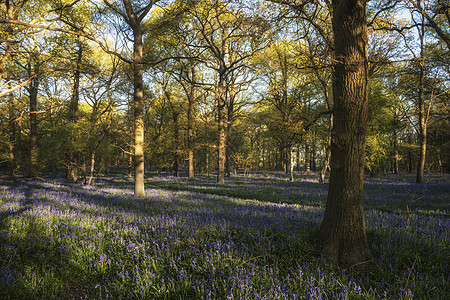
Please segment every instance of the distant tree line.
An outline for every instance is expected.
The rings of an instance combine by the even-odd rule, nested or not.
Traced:
[[[2,32],[0,74],[2,82],[0,164],[14,178],[19,174],[32,177],[63,170],[68,178],[90,183],[94,174],[114,166],[136,166],[142,175],[144,162],[147,169],[171,169],[175,177],[184,169],[192,180],[196,174],[217,171],[219,183],[239,169],[298,171],[318,171],[322,181],[329,167],[330,131],[333,125],[332,71],[333,63],[333,34],[331,28],[331,4],[325,1],[320,5],[305,1],[171,1],[150,1],[144,6],[128,0],[97,3],[86,1],[19,1],[2,1],[0,7]],[[369,37],[369,100],[365,160],[365,170],[373,176],[379,173],[418,172],[418,182],[425,172],[449,172],[449,91],[448,6],[445,2],[383,1],[368,7]],[[138,157],[134,163],[129,156]]]

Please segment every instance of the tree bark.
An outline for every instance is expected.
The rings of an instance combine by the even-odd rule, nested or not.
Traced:
[[[290,167],[290,181],[294,181],[294,152],[293,147],[290,147],[289,150]]]
[[[134,40],[134,57],[133,61],[134,91],[133,103],[134,105],[134,127],[135,131],[134,136],[134,157],[135,175],[134,182],[135,186],[134,193],[135,197],[145,197],[144,182],[145,179],[144,174],[145,170],[144,161],[144,113],[143,78],[142,55],[143,57],[143,39],[140,26],[133,26]]]
[[[394,116],[394,120],[393,137],[393,148],[394,152],[393,163],[393,172],[394,174],[398,174],[399,172],[399,159],[398,142],[398,138],[397,121],[397,117],[395,112]]]
[[[173,161],[173,176],[175,177],[179,177],[179,146],[181,142],[179,139],[179,113],[174,110],[172,115],[174,124],[174,133],[175,145]]]
[[[227,107],[227,121],[228,119],[226,130],[227,143],[226,150],[225,171],[225,175],[226,177],[230,177],[231,173],[231,158],[232,154],[231,141],[232,132],[234,121],[234,115],[235,111],[234,104],[232,97],[230,97],[228,106]]]
[[[142,7],[138,8],[140,1],[136,1],[136,7],[134,7],[132,0],[122,0],[123,12],[114,4],[107,0],[102,1],[127,23],[133,33],[133,60],[131,63],[133,74],[133,83],[134,91],[133,95],[134,117],[134,168],[135,172],[134,185],[134,197],[145,197],[144,173],[145,169],[144,162],[144,108],[143,77],[143,29],[142,22],[153,6],[159,0],[147,0]]]
[[[419,136],[418,134],[419,142],[419,153],[418,157],[417,170],[416,183],[420,184],[424,182],[424,172],[426,156],[427,132],[427,125],[425,111],[424,87],[425,75],[425,68],[424,45],[424,38],[425,30],[422,24],[422,27],[419,33],[420,37],[420,49],[419,72],[418,95],[418,114]]]
[[[8,98],[8,110],[9,140],[9,162],[10,172],[9,176],[11,181],[15,182],[17,179],[16,168],[17,170],[17,163],[15,155],[16,149],[16,125],[15,104],[15,100],[14,95],[11,91]],[[12,38],[14,34],[14,30],[11,24],[8,24],[6,30],[9,37],[6,42],[6,47],[4,51],[3,55],[0,59],[0,80],[2,80],[4,75],[7,62],[10,60],[10,55],[13,50],[13,45]],[[6,10],[5,15],[10,19],[17,19],[18,12],[14,13],[14,12],[9,1],[5,1]],[[8,88],[11,89],[12,85],[11,75],[12,71],[10,66],[6,72],[6,81],[9,82]]]
[[[9,61],[11,53],[13,52],[13,48],[14,42],[13,44],[12,38],[14,35],[14,30],[12,25],[8,23],[6,30],[8,37],[6,41],[6,47],[3,54],[0,59],[0,80],[2,80],[5,73],[5,69],[8,61]],[[5,14],[8,19],[13,20],[17,20],[19,11],[14,11],[10,2],[11,1],[5,1],[6,10]],[[10,71],[9,69],[6,73],[9,80],[10,75]],[[10,88],[12,87],[11,85]]]
[[[336,63],[334,69],[333,87],[334,107],[334,127],[332,131],[331,158],[331,170],[328,195],[324,216],[320,228],[317,243],[323,254],[334,262],[344,266],[364,266],[372,257],[368,247],[366,235],[363,203],[364,199],[363,188],[365,139],[368,101],[368,64],[366,6],[366,0],[333,0],[333,27]]]
[[[69,150],[67,166],[67,175],[71,176],[73,182],[76,182],[78,178],[78,156],[79,154],[76,148],[77,138],[77,128],[79,99],[80,87],[81,68],[83,53],[83,47],[80,41],[78,41],[78,48],[73,81],[73,87],[71,100],[69,106],[69,120],[71,124],[71,131],[72,138],[71,143],[71,147]]]
[[[127,178],[131,179],[132,178],[133,168],[133,164],[134,154],[133,156],[134,150],[134,144],[133,146],[134,136],[132,141],[130,141],[130,149],[127,155],[128,155],[127,172]]]
[[[224,73],[225,71],[223,65],[219,72],[218,93],[217,97],[218,113],[218,165],[217,184],[224,184],[225,172],[226,150],[226,122],[225,117],[226,97],[226,93]]]
[[[310,159],[310,155],[309,142],[307,137],[305,140],[305,147],[304,145],[305,151],[305,172],[308,173],[312,170],[310,168],[311,164]]]
[[[321,168],[321,172],[319,182],[321,183],[325,183],[325,179],[327,171],[330,169],[331,151],[331,140],[332,142],[331,135],[331,131],[330,134],[327,139],[327,143],[325,147],[325,157],[322,169]],[[333,115],[330,115],[329,125],[330,127],[330,132],[333,127]]]
[[[10,176],[10,180],[14,182],[17,181],[17,176],[16,172],[17,164],[15,155],[16,149],[16,130],[15,123],[16,125],[15,107],[15,103],[14,94],[10,92],[8,99],[9,121],[9,158]],[[7,81],[10,82],[10,71],[8,71]]]
[[[30,111],[30,161],[29,174],[28,174],[30,178],[34,178],[38,176],[38,161],[37,138],[37,132],[38,134],[37,125],[37,102],[38,90],[39,82],[37,78],[34,78],[31,82],[29,89]],[[39,72],[38,68],[35,64],[35,73]],[[30,69],[30,75],[33,75],[31,71]]]
[[[194,163],[194,145],[193,122],[193,115],[195,99],[196,95],[195,94],[195,86],[192,82],[190,89],[188,100],[187,124],[188,134],[187,147],[188,145],[188,162],[189,166],[188,175],[188,180],[195,180]],[[196,81],[195,74],[195,67],[191,67],[192,75],[192,81],[194,82]]]
[[[315,127],[312,132],[313,136],[312,137],[311,154],[310,165],[311,163],[310,169],[314,172],[318,171],[317,170],[316,163],[316,134]]]

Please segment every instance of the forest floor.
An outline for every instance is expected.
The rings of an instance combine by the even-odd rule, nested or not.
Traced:
[[[269,172],[227,178],[224,185],[215,184],[215,176],[199,176],[193,181],[161,174],[148,174],[146,182],[146,198],[133,198],[133,182],[120,173],[111,174],[88,186],[57,178],[45,178],[37,180],[22,180],[12,183],[0,178],[0,299],[292,299],[446,299],[450,293],[450,174],[426,175],[426,184],[414,184],[414,175],[381,175],[376,178],[367,178],[365,185],[366,226],[369,244],[374,258],[370,268],[363,272],[333,266],[319,255],[314,247],[314,238],[323,215],[328,185],[318,183],[316,174],[297,175],[292,183],[283,173]]]

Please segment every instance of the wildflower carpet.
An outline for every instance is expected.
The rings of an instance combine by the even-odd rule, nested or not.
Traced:
[[[92,186],[85,186],[58,179],[31,180],[14,183],[0,180],[0,299],[318,299],[443,299],[450,294],[449,276],[450,230],[450,178],[445,176],[429,176],[425,185],[415,185],[412,177],[390,176],[367,181],[365,186],[367,231],[374,262],[368,272],[358,273],[351,269],[341,269],[328,263],[314,250],[314,238],[321,220],[328,187],[305,175],[292,183],[279,176],[232,177],[222,186],[215,184],[213,177],[199,177],[196,181],[155,175],[147,181],[146,198],[134,199],[132,193],[132,183],[126,179],[100,180]]]

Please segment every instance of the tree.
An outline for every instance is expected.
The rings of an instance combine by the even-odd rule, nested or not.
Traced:
[[[188,155],[188,166],[189,164],[188,179],[191,180],[195,180],[194,161],[194,109],[195,105],[198,95],[198,91],[196,82],[197,80],[197,73],[196,66],[193,62],[189,62],[186,66],[181,68],[180,73],[180,83],[186,95],[188,101],[187,120],[187,127],[188,135],[187,139]],[[184,81],[182,78],[188,79]]]
[[[38,136],[37,106],[37,102],[39,86],[39,77],[34,77],[27,89],[28,89],[29,93],[30,109],[30,159],[29,172],[28,176],[33,178],[38,176],[38,151],[37,146]],[[33,76],[35,74],[39,73],[40,69],[40,59],[38,53],[30,53],[31,58],[27,64],[27,69],[29,77]]]
[[[84,150],[84,161],[87,151],[90,158],[90,163],[89,178],[85,179],[86,185],[91,185],[94,179],[97,151],[102,143],[110,134],[114,116],[114,108],[118,105],[113,98],[118,79],[116,72],[120,67],[118,58],[111,55],[108,57],[103,51],[97,54],[104,59],[96,59],[96,62],[102,62],[98,67],[100,72],[91,75],[89,81],[91,84],[85,94],[91,107],[91,114],[89,118],[89,123],[87,137],[88,143]],[[86,167],[83,168],[84,177],[86,177]],[[84,167],[87,162],[83,162]]]
[[[368,245],[365,230],[364,209],[363,205],[364,199],[363,186],[365,137],[368,100],[368,63],[367,40],[366,0],[333,0],[333,25],[335,60],[333,84],[334,114],[334,127],[332,133],[331,156],[331,170],[328,194],[324,217],[321,223],[317,241],[322,253],[333,261],[345,266],[355,266],[367,263],[372,258]]]
[[[448,50],[450,51],[450,33],[449,29],[450,25],[450,3],[446,0],[429,1],[413,0],[406,0],[406,4],[411,8],[414,8],[417,12],[421,14],[423,18],[422,23],[425,26],[432,28],[436,34],[446,45]]]
[[[158,0],[151,0],[144,5],[137,1],[134,4],[132,0],[121,0],[122,8],[118,3],[107,0],[103,0],[106,5],[119,16],[120,16],[132,31],[132,37],[128,38],[133,42],[133,55],[130,61],[132,67],[134,92],[133,95],[134,119],[134,168],[135,172],[134,185],[134,195],[137,197],[145,197],[144,182],[144,174],[145,170],[144,165],[144,107],[145,103],[143,87],[143,36],[146,31],[143,25],[144,19]]]
[[[16,128],[15,124],[16,120],[15,107],[15,98],[14,93],[9,93],[8,98],[8,111],[9,117],[8,115],[9,137],[9,156],[10,180],[14,182],[17,180],[16,171],[17,166],[16,157]],[[10,81],[10,76],[8,73],[7,80]]]
[[[194,117],[196,100],[199,96],[199,88],[203,83],[199,82],[202,73],[200,68],[201,64],[198,60],[201,50],[193,46],[197,40],[196,30],[192,30],[192,17],[188,14],[190,6],[196,4],[194,0],[187,3],[175,3],[163,11],[153,22],[156,23],[165,23],[164,34],[148,35],[145,41],[145,46],[147,50],[146,54],[154,59],[161,59],[165,57],[173,57],[180,56],[179,59],[168,61],[158,64],[157,73],[153,77],[162,90],[171,109],[172,115],[174,139],[173,149],[167,149],[173,153],[173,163],[174,175],[178,177],[178,165],[182,149],[180,149],[181,143],[182,115],[185,105],[179,101],[172,101],[175,99],[172,95],[171,88],[176,87],[171,80],[177,83],[183,93],[176,95],[177,99],[182,100],[187,102],[187,119],[185,128],[187,132],[187,138],[186,142],[188,161],[188,176],[189,180],[195,180],[194,167]],[[164,22],[164,20],[170,20],[170,22]],[[158,78],[160,72],[160,78]]]
[[[428,114],[425,110],[425,97],[424,93],[425,75],[426,58],[425,57],[425,28],[423,25],[418,27],[418,31],[420,44],[420,52],[418,62],[419,67],[418,92],[417,106],[418,106],[419,144],[419,152],[417,170],[416,183],[423,183],[424,181],[423,177],[424,175],[425,162],[426,158],[427,134],[427,124]],[[422,22],[423,24],[423,17]]]
[[[428,42],[428,31],[425,23],[426,17],[420,11],[423,1],[415,1],[413,6],[410,7],[411,19],[411,25],[417,29],[417,34],[412,36],[412,40],[417,39],[419,43],[414,47],[410,47],[414,44],[410,40],[408,47],[412,56],[411,61],[402,79],[405,86],[404,93],[408,98],[413,99],[413,105],[416,111],[416,120],[412,119],[412,124],[416,129],[418,140],[418,149],[416,179],[416,183],[423,183],[427,149],[427,128],[430,118],[430,114],[433,102],[433,91],[435,83],[431,84],[434,86],[426,85],[430,81],[431,69],[429,65]]]
[[[0,59],[0,82],[6,73],[6,81],[9,82],[9,89],[11,89],[12,76],[12,61],[11,56],[14,51],[14,44],[13,38],[15,34],[14,27],[10,24],[6,24],[5,29],[1,35],[1,39],[5,38],[6,42],[1,44],[2,47],[5,43],[5,47],[0,48],[2,50],[3,54]],[[16,131],[15,124],[16,120],[15,109],[15,95],[11,92],[8,96],[8,115],[9,139],[9,157],[10,179],[12,181],[16,181],[16,169],[17,165],[16,158]],[[14,6],[9,1],[5,1],[4,16],[9,19],[17,20],[19,15],[20,9]],[[10,66],[6,66],[8,62]],[[4,73],[6,67],[7,71]]]
[[[227,125],[226,110],[230,94],[230,88],[239,86],[237,82],[232,82],[232,76],[241,70],[248,67],[249,59],[257,52],[261,50],[265,47],[267,41],[264,37],[267,30],[267,24],[264,24],[263,20],[257,16],[246,13],[244,9],[239,9],[239,1],[231,4],[227,2],[218,0],[212,1],[203,1],[188,13],[195,23],[195,30],[197,30],[198,44],[191,46],[200,48],[204,50],[204,54],[202,60],[208,68],[213,70],[216,81],[214,90],[216,98],[218,133],[218,167],[217,182],[222,185],[225,180],[225,171],[227,136]]]

